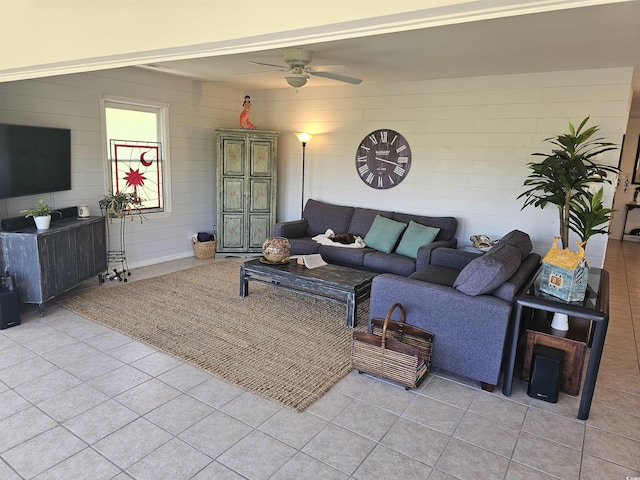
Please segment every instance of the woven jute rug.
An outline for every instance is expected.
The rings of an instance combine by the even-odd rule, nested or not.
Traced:
[[[131,282],[108,288],[97,288],[61,301],[61,306],[95,322],[114,329],[239,386],[296,410],[301,411],[318,399],[351,370],[352,331],[346,327],[346,311],[344,306],[254,282],[249,283],[249,297],[239,297],[239,279],[240,263],[232,260],[218,260],[205,265],[158,277]],[[366,328],[368,303],[358,308],[358,329]]]

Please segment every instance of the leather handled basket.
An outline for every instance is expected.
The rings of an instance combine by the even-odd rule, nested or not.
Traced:
[[[405,310],[401,304],[396,303],[389,309],[384,320],[372,318],[373,333],[353,332],[353,341],[352,356],[353,368],[362,373],[367,373],[387,379],[403,385],[407,389],[417,387],[430,371],[433,347],[434,335],[427,331],[405,323]],[[390,321],[393,311],[399,309],[401,318],[400,322]]]

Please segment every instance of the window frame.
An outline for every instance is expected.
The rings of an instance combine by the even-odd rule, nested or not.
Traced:
[[[160,102],[108,95],[102,95],[100,99],[102,131],[104,179],[105,192],[111,191],[114,185],[110,155],[110,142],[107,136],[106,108],[112,108],[155,113],[158,117],[158,140],[162,146],[163,163],[161,173],[162,186],[161,190],[163,209],[159,211],[145,211],[144,216],[150,218],[168,216],[172,214],[171,178],[169,132],[169,104]]]

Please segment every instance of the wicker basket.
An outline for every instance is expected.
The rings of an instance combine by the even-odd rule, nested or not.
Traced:
[[[192,239],[193,248],[195,257],[201,259],[210,259],[215,258],[216,244],[216,240],[212,240],[204,242],[199,242],[195,239]]]
[[[362,373],[369,373],[399,383],[407,389],[417,387],[427,375],[430,370],[432,356],[434,335],[417,327],[405,324],[405,311],[401,304],[396,303],[389,310],[384,320],[378,319],[372,319],[374,333],[354,332],[352,356],[353,368]],[[396,308],[400,310],[401,322],[390,321],[390,317]],[[377,331],[382,332],[378,336]]]

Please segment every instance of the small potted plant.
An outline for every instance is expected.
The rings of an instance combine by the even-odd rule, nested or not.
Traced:
[[[115,218],[122,218],[128,214],[132,216],[132,222],[133,220],[133,216],[138,216],[142,224],[144,218],[140,207],[143,201],[135,193],[123,192],[114,192],[110,191],[99,201],[99,205],[105,216],[110,219]]]
[[[37,230],[46,230],[50,227],[51,217],[53,213],[60,215],[62,214],[56,210],[52,210],[47,203],[46,204],[42,198],[36,204],[34,208],[23,210],[22,209],[21,213],[25,214],[25,218],[33,217],[35,222]]]

